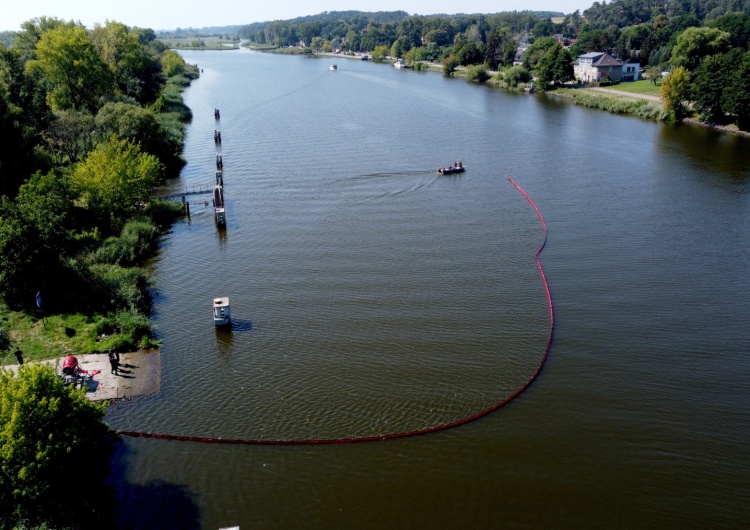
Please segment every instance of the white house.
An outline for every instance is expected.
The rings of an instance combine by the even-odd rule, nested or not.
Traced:
[[[639,62],[635,61],[624,61],[622,68],[622,82],[633,81],[638,81],[640,78],[640,66]]]
[[[585,82],[598,82],[608,76],[610,81],[620,81],[622,78],[623,66],[623,62],[603,52],[591,52],[580,56],[574,66],[575,77]]]

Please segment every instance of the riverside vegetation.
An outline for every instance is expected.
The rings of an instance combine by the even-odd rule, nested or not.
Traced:
[[[183,165],[184,123],[192,118],[190,111],[182,102],[181,92],[198,74],[198,67],[186,65],[177,53],[166,48],[150,29],[130,28],[113,21],[88,30],[79,24],[44,17],[25,22],[9,47],[0,46],[0,113],[5,141],[0,148],[0,332],[8,337],[8,345],[20,347],[28,360],[48,358],[70,351],[86,353],[154,346],[149,315],[151,304],[148,275],[143,265],[156,249],[161,235],[182,212],[182,205],[150,197],[151,190],[166,179],[177,176]],[[6,347],[1,362],[16,362]],[[43,305],[37,308],[37,292]]]
[[[181,204],[151,198],[151,190],[167,178],[176,177],[183,166],[184,124],[192,118],[180,95],[199,71],[157,40],[153,31],[111,22],[88,29],[77,23],[43,17],[25,22],[7,45],[0,44],[0,173],[0,357],[3,364],[16,363],[15,349],[21,349],[26,363],[15,372],[0,368],[0,528],[66,528],[113,527],[116,505],[108,487],[109,458],[115,441],[103,420],[105,407],[87,400],[84,390],[65,387],[51,366],[27,362],[71,353],[85,353],[153,346],[150,312],[149,278],[143,263],[155,252],[161,235],[183,212]]]

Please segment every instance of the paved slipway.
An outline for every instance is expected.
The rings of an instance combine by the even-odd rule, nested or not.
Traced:
[[[111,368],[107,354],[75,354],[82,368],[90,373],[96,370],[101,372],[89,379],[86,389],[86,396],[93,401],[119,399],[155,393],[160,391],[161,374],[160,355],[159,350],[139,350],[139,351],[120,354],[120,362],[119,375],[111,374]],[[40,362],[40,364],[49,364],[54,366],[59,374],[65,355],[57,358]],[[5,367],[17,372],[18,365],[11,365]]]

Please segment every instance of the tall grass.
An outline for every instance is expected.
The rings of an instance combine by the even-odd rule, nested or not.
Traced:
[[[651,119],[659,121],[667,121],[671,119],[670,113],[659,103],[643,100],[629,99],[598,95],[594,95],[586,92],[580,92],[573,90],[565,90],[562,94],[572,97],[575,104],[590,108],[593,108],[617,114],[629,114],[642,118]]]

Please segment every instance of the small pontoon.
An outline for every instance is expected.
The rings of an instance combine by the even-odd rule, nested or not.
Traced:
[[[219,297],[213,299],[213,303],[214,323],[216,327],[222,327],[229,326],[231,323],[229,299],[228,297]]]

